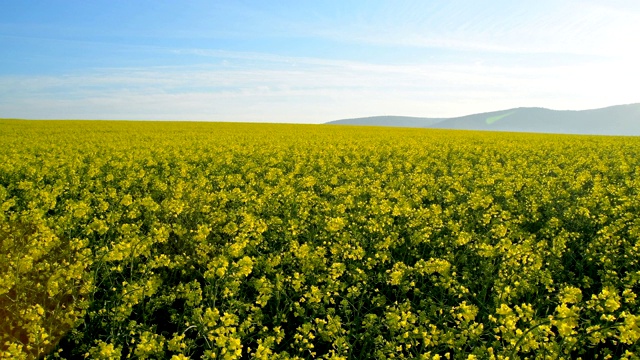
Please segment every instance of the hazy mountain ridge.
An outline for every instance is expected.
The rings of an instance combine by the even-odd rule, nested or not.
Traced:
[[[418,117],[396,116],[376,116],[372,117],[356,118],[332,121],[327,124],[348,125],[357,125],[380,126],[407,127],[427,127],[448,119],[444,118],[426,118]]]
[[[394,116],[381,116],[338,120],[329,122],[328,124],[340,125],[359,125],[405,127],[474,130],[529,132],[573,134],[626,135],[640,135],[640,103],[636,103],[589,110],[554,110],[536,107],[523,107],[451,118],[429,118]]]

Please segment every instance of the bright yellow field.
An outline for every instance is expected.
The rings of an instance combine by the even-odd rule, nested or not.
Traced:
[[[479,359],[638,358],[640,351],[640,138],[567,136],[304,125],[47,121],[6,121],[0,121],[0,350],[3,358],[31,358],[48,353],[65,358],[188,358]]]

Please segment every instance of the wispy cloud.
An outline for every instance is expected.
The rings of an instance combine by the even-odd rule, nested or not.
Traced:
[[[541,0],[533,4],[529,2],[507,2],[503,1],[487,2],[467,1],[431,2],[393,4],[397,8],[366,14],[366,21],[331,26],[331,23],[306,29],[311,33],[336,40],[387,46],[448,49],[460,51],[529,54],[565,54],[607,56],[617,56],[622,54],[637,53],[633,44],[640,40],[640,10],[636,2],[615,1],[611,2],[570,0],[561,2]]]
[[[8,117],[48,118],[157,119],[161,120],[178,119],[236,121],[323,122],[338,118],[387,114],[422,116],[454,116],[518,106],[544,106],[558,108],[589,108],[636,101],[632,87],[640,81],[640,74],[624,73],[632,64],[619,63],[615,68],[609,63],[588,62],[575,66],[494,66],[490,64],[445,63],[441,64],[391,65],[300,57],[290,57],[250,52],[194,50],[188,50],[217,59],[214,65],[128,68],[107,68],[62,76],[0,76],[0,89],[4,89],[0,102],[0,115]]]

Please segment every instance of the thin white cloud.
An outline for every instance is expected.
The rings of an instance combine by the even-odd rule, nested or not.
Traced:
[[[540,106],[562,109],[584,109],[639,101],[634,88],[640,81],[640,76],[633,61],[626,59],[611,61],[600,60],[566,66],[469,64],[464,62],[403,65],[389,65],[254,53],[201,51],[206,55],[229,59],[229,64],[189,66],[102,69],[63,76],[1,76],[0,117],[190,120],[300,122],[322,122],[340,118],[386,114],[440,117],[455,116],[520,106]],[[251,67],[239,61],[234,65],[234,60],[251,60]]]
[[[368,21],[351,24],[338,24],[334,26],[316,26],[306,30],[317,36],[339,41],[387,46],[444,49],[464,51],[516,54],[565,54],[614,57],[626,54],[637,54],[634,44],[640,42],[640,10],[637,3],[628,2],[582,1],[572,0],[560,2],[539,0],[534,4],[526,1],[509,3],[505,2],[491,2],[457,1],[414,4],[410,10],[423,16],[413,16],[402,10],[392,9],[387,13],[369,14]]]

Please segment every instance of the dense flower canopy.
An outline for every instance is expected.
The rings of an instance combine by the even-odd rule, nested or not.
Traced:
[[[184,358],[479,359],[549,359],[586,357],[638,358],[640,316],[637,295],[640,291],[640,138],[544,135],[273,124],[0,121],[0,313],[7,320],[0,329],[0,357],[30,358],[50,353],[60,357],[121,358]]]

